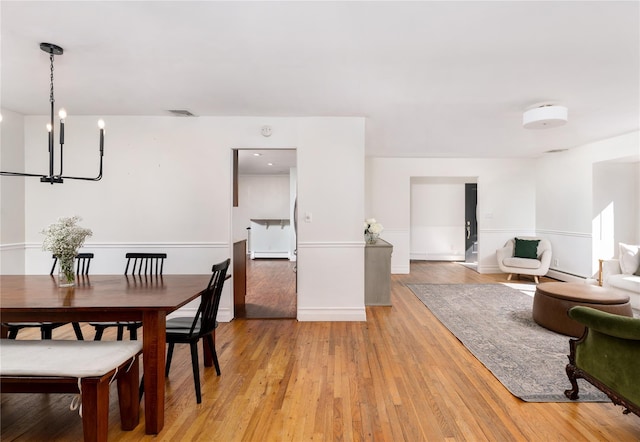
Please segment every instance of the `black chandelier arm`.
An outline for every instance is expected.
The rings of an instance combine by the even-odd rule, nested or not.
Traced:
[[[65,176],[59,177],[62,179],[72,179],[76,180],[93,181],[97,181],[101,180],[102,176],[102,173],[100,173],[97,177],[93,178],[87,177],[79,177]]]
[[[104,154],[103,141],[103,133],[101,133],[100,156],[99,169],[97,177],[80,177],[57,175],[50,174],[48,175],[27,173],[23,172],[16,172],[0,171],[0,176],[38,177],[39,177],[41,182],[47,182],[51,184],[62,183],[64,179],[69,179],[89,181],[100,181],[103,176],[103,158]],[[61,153],[61,159],[62,157],[62,151]]]
[[[34,174],[30,173],[16,172],[0,171],[0,175],[5,176],[13,176],[34,177],[38,177],[45,178],[46,176],[42,174]]]
[[[103,174],[103,163],[104,149],[103,145],[104,141],[104,136],[102,128],[100,131],[100,154],[99,171],[97,177],[84,177],[62,176],[58,176],[62,179],[70,179],[90,181],[101,181]],[[61,146],[61,158],[62,156],[62,144]],[[61,169],[62,171],[62,164]]]

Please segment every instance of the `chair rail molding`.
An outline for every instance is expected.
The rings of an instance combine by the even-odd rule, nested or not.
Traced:
[[[85,242],[83,249],[130,249],[135,248],[139,249],[160,248],[229,248],[229,242]],[[39,249],[42,247],[42,243],[24,243],[24,247],[27,249]]]
[[[536,231],[538,235],[550,235],[563,236],[574,237],[589,238],[589,240],[593,236],[591,232],[576,232],[556,230],[552,230],[538,229]]]
[[[298,242],[298,248],[365,248],[364,235],[362,241],[347,241],[335,242],[337,241],[330,242],[326,241],[320,242],[321,241],[311,242]]]
[[[26,247],[25,243],[10,243],[6,244],[0,244],[0,251],[18,250],[22,250],[26,248]]]

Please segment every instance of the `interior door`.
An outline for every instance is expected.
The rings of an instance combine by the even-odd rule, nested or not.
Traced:
[[[465,262],[473,264],[477,262],[477,183],[465,183]]]

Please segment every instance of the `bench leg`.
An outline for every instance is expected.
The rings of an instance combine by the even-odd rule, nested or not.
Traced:
[[[137,357],[128,372],[124,372],[119,373],[117,382],[121,424],[121,429],[127,431],[132,430],[138,425],[140,412],[139,393],[139,357]]]
[[[84,441],[87,442],[93,441],[106,442],[108,430],[109,396],[109,377],[105,379],[87,378],[82,379],[82,404]]]

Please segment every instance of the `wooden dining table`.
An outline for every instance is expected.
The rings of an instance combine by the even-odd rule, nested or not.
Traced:
[[[211,275],[167,275],[159,276],[105,275],[79,276],[74,287],[58,287],[57,278],[49,275],[0,275],[0,319],[3,323],[16,322],[142,321],[143,326],[143,353],[145,404],[145,430],[147,434],[158,434],[164,426],[165,396],[165,378],[164,374],[166,335],[166,315],[195,299],[207,286]],[[6,330],[3,326],[2,338],[6,337]]]

